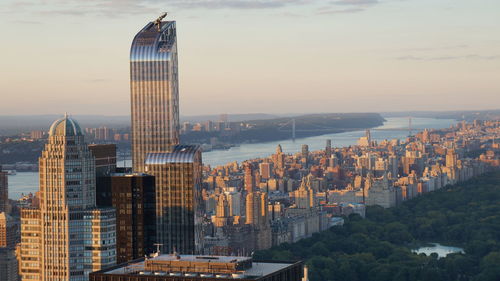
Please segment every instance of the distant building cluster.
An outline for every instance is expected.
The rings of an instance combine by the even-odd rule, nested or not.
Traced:
[[[285,154],[279,145],[275,154],[268,157],[246,161],[240,165],[236,162],[214,168],[206,167],[203,194],[207,212],[211,216],[206,225],[207,230],[206,247],[212,253],[246,253],[287,242],[291,243],[338,224],[342,224],[341,216],[347,216],[354,213],[364,216],[365,206],[378,205],[387,208],[396,206],[419,195],[470,179],[500,166],[499,146],[497,140],[500,135],[500,123],[496,121],[476,121],[471,124],[463,122],[456,126],[439,130],[425,130],[407,138],[406,141],[394,140],[374,141],[368,129],[356,146],[333,148],[331,140],[327,140],[325,150],[311,152],[307,145],[303,145],[301,151],[295,154]]]
[[[241,124],[236,122],[228,122],[227,115],[222,115],[219,121],[211,121],[211,120],[201,123],[196,123],[192,124],[191,122],[183,122],[181,129],[181,133],[198,132],[239,132],[240,130]]]
[[[85,128],[85,134],[89,141],[112,141],[116,142],[129,141],[130,139],[130,134],[127,132],[122,132],[116,129],[109,128],[102,126],[104,127],[94,128]]]

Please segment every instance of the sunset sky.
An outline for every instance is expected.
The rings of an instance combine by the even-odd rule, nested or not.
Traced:
[[[496,0],[263,0],[84,0],[0,0],[1,69],[0,80],[0,115],[73,113],[82,114],[126,115],[130,112],[128,55],[133,36],[145,25],[165,11],[169,12],[167,19],[177,21],[179,58],[181,115],[236,113],[376,112],[414,110],[500,109],[500,1]]]

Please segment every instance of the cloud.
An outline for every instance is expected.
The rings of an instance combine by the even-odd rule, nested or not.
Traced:
[[[38,25],[43,24],[43,23],[39,21],[23,20],[14,20],[10,22],[16,24],[31,25]]]
[[[157,1],[143,0],[89,0],[85,1],[67,0],[63,2],[55,0],[47,0],[48,4],[35,10],[37,14],[46,15],[77,16],[93,15],[111,17],[116,17],[139,14],[152,13],[159,14],[159,7],[158,7],[152,3]],[[44,7],[52,7],[49,9]]]
[[[360,12],[364,11],[370,7],[380,3],[378,0],[338,0],[334,1],[331,1],[329,6],[325,6],[317,11],[316,14],[321,15],[343,14],[347,14]],[[346,8],[339,9],[335,7],[341,6],[348,7]]]
[[[352,13],[361,12],[365,10],[364,8],[351,8],[347,9],[343,9],[339,10],[333,9],[324,9],[317,11],[316,15],[317,14],[319,15],[323,15],[342,14],[347,14]]]
[[[173,1],[168,1],[174,6],[185,8],[194,8],[217,9],[225,8],[234,9],[260,9],[279,8],[292,5],[296,5],[305,4],[313,2],[312,0],[175,0]]]
[[[474,54],[469,55],[447,56],[426,57],[418,56],[414,56],[410,55],[398,57],[396,58],[397,60],[408,61],[439,61],[460,60],[466,59],[471,60],[483,60],[487,61],[500,59],[500,55],[491,55],[487,56]]]
[[[47,15],[65,15],[76,16],[93,14],[96,15],[123,15],[147,13],[154,12],[158,13],[159,8],[171,7],[180,9],[274,9],[297,5],[302,5],[321,1],[319,0],[87,0],[83,1],[79,0],[48,0],[42,1],[26,0],[22,2],[13,2],[8,5],[3,5],[8,7],[10,11],[16,12],[23,11],[34,11],[38,14]]]
[[[336,0],[338,1],[333,1],[332,4],[339,5],[346,5],[361,6],[365,6],[374,5],[380,3],[378,0]]]
[[[95,78],[93,79],[88,79],[84,80],[84,82],[91,83],[107,83],[112,81],[111,79],[103,78]]]
[[[423,51],[421,52],[440,50],[452,50],[469,48],[469,45],[462,44],[460,45],[440,46],[426,47],[416,47],[400,49],[403,51],[419,51],[417,52]]]
[[[47,0],[43,1],[31,0],[24,0],[20,1],[10,0],[12,1],[8,6],[10,11],[17,13],[24,12],[45,16],[50,15],[73,16],[81,16],[92,15],[114,17],[139,14],[153,13],[157,14],[159,11],[163,11],[166,7],[171,10],[216,9],[249,10],[274,10],[300,6],[310,6],[313,14],[331,14],[352,13],[359,12],[380,2],[377,0],[337,0],[328,2],[323,0],[87,0],[83,1],[79,0]],[[326,5],[317,12],[314,12],[318,5]],[[340,10],[334,7],[346,6]],[[304,11],[303,15],[308,13]]]

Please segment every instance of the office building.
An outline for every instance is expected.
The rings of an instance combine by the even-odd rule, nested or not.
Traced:
[[[108,175],[116,171],[117,159],[117,151],[116,144],[90,144],[88,147],[91,153],[95,159],[95,164],[96,176],[99,177],[103,176]]]
[[[30,134],[30,138],[34,140],[42,139],[45,135],[45,132],[40,130],[34,130],[36,131],[31,131]]]
[[[309,146],[307,144],[303,144],[302,146],[301,153],[301,157],[307,161],[309,157]]]
[[[272,163],[266,162],[264,162],[259,164],[259,171],[262,179],[269,179],[273,177],[273,170]]]
[[[18,270],[18,262],[16,258],[15,249],[6,247],[0,247],[0,281],[19,281]]]
[[[116,239],[117,259],[117,264],[137,259],[153,252],[156,241],[156,207],[155,180],[153,176],[135,173],[133,174],[122,174],[116,173],[101,178],[101,183],[97,188],[97,203],[99,207],[113,207],[116,211],[116,223],[117,235]]]
[[[3,171],[1,165],[0,166],[0,212],[8,212],[8,173]]]
[[[13,248],[15,247],[18,240],[17,235],[18,237],[18,224],[16,224],[13,218],[6,213],[1,211],[0,216],[0,248],[7,247]]]
[[[301,281],[304,275],[304,267],[302,262],[283,262],[279,261],[273,262],[267,262],[255,261],[250,257],[228,256],[204,256],[182,255],[173,254],[175,255],[162,255],[135,261],[125,265],[120,265],[109,269],[96,272],[91,274],[90,279],[92,281],[191,281],[226,281],[230,280],[257,281]]]
[[[325,155],[327,159],[331,158],[332,154],[332,143],[331,139],[328,139],[326,140]]]
[[[50,128],[48,141],[39,160],[40,200],[38,208],[26,208],[21,210],[21,233],[22,239],[20,249],[20,271],[22,280],[40,280],[45,281],[88,280],[88,274],[93,271],[102,269],[116,264],[115,231],[115,210],[110,208],[96,209],[95,180],[95,161],[89,150],[79,125],[75,120],[66,116],[54,122]]]
[[[170,151],[174,145],[179,144],[179,117],[178,84],[176,29],[176,21],[162,21],[163,16],[154,22],[150,22],[133,38],[130,54],[131,100],[132,148],[133,168],[135,172],[145,172],[145,161],[147,153],[158,153]]]
[[[202,187],[202,163],[201,150],[200,146],[179,145],[173,147],[171,152],[149,154],[146,160],[146,172],[154,176],[156,185],[157,235],[158,243],[163,245],[163,252],[172,252],[175,250],[181,253],[189,254],[200,253],[203,248],[202,219],[205,214],[203,201],[201,193]]]
[[[18,262],[16,258],[15,251],[15,247],[18,240],[18,226],[13,219],[5,212],[0,212],[0,280],[5,281],[17,281],[19,276],[18,275]]]

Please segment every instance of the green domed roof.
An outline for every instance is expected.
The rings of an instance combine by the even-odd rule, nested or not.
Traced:
[[[62,118],[55,121],[51,126],[49,131],[49,135],[52,136],[78,136],[82,135],[82,131],[78,123],[74,120],[66,115]]]

